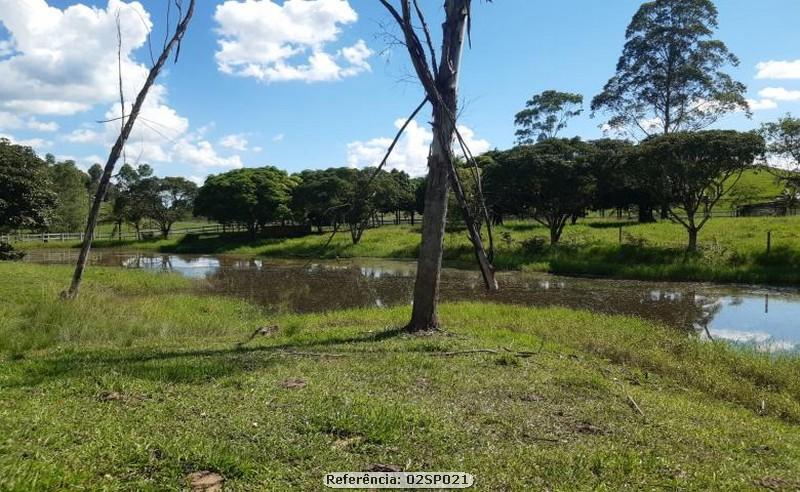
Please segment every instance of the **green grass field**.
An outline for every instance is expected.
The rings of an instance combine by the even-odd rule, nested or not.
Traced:
[[[780,181],[777,177],[768,170],[761,168],[762,169],[749,170],[745,171],[730,191],[727,196],[723,197],[717,205],[717,209],[721,211],[727,211],[735,209],[737,205],[741,205],[751,203],[758,203],[769,202],[780,196],[785,187],[785,183]]]
[[[398,330],[410,314],[407,308],[268,317],[245,301],[201,295],[192,281],[171,275],[90,267],[80,299],[68,303],[57,298],[69,279],[69,267],[3,263],[0,271],[0,490],[177,490],[187,487],[186,475],[203,469],[221,474],[229,490],[320,490],[325,472],[368,469],[379,462],[410,470],[460,470],[476,475],[476,490],[580,490],[661,489],[704,490],[795,489],[800,486],[800,359],[779,358],[709,342],[642,320],[561,309],[539,309],[483,304],[445,305],[441,311],[446,333],[409,337]],[[238,347],[257,327],[275,325],[276,332]],[[483,348],[493,352],[451,354]]]
[[[685,253],[686,231],[679,225],[664,221],[652,224],[607,220],[585,220],[566,228],[560,245],[554,248],[536,243],[532,238],[548,238],[546,228],[532,222],[511,222],[495,229],[496,265],[499,269],[523,269],[575,275],[588,275],[626,278],[784,284],[800,284],[800,216],[786,217],[712,218],[700,233],[700,251],[694,255]],[[206,236],[135,242],[97,241],[97,247],[119,247],[177,253],[221,253],[278,257],[305,257],[324,258],[349,257],[416,258],[419,244],[419,226],[385,226],[366,231],[361,242],[354,246],[347,231],[341,232],[327,245],[329,234],[314,235],[295,239],[263,239],[252,241],[248,235]],[[463,229],[448,232],[445,241],[445,260],[451,264],[469,266],[474,263],[471,247]],[[771,231],[771,251],[766,254],[767,231]],[[64,243],[53,242],[47,247],[65,247]],[[26,247],[42,247],[37,243],[27,243]],[[619,241],[621,227],[623,240]]]

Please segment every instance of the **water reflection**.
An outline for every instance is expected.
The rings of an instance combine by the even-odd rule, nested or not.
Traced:
[[[744,286],[715,286],[707,284],[642,282],[577,278],[506,271],[497,275],[502,290],[496,293],[486,293],[476,272],[446,268],[442,274],[441,294],[444,300],[483,300],[524,305],[555,305],[613,314],[635,315],[664,322],[676,327],[696,330],[702,338],[721,339],[767,351],[800,350],[800,291],[788,289],[760,289]],[[308,312],[361,307],[384,307],[411,303],[415,269],[414,262],[394,261],[374,261],[304,262],[230,256],[199,255],[195,256],[95,250],[89,264],[174,272],[193,278],[204,279],[203,287],[207,292],[244,298],[277,311]],[[75,250],[33,250],[25,260],[40,263],[72,263],[78,258]]]

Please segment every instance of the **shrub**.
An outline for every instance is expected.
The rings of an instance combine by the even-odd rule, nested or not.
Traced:
[[[4,242],[0,242],[0,261],[10,261],[22,259],[26,254],[22,251],[16,250],[10,243]]]
[[[547,246],[547,242],[545,238],[536,236],[525,240],[521,242],[521,248],[524,254],[533,256],[541,254],[546,250]]]

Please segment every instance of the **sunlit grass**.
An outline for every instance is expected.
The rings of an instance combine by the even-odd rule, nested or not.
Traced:
[[[471,303],[444,305],[440,311],[446,332],[428,336],[405,336],[398,330],[410,316],[407,307],[308,314],[269,315],[242,300],[200,295],[195,282],[172,275],[91,267],[80,299],[68,303],[56,297],[69,279],[69,267],[0,263],[0,490],[60,490],[64,489],[157,490],[185,488],[184,476],[197,469],[221,472],[228,488],[239,490],[317,490],[326,471],[363,470],[378,462],[411,470],[461,470],[475,474],[479,490],[614,490],[623,489],[737,490],[754,488],[764,480],[796,488],[800,469],[800,360],[735,349],[723,343],[709,343],[644,320],[554,308],[542,309]],[[257,327],[277,325],[277,333],[238,347]],[[489,348],[498,353],[443,356],[442,352]],[[287,390],[281,383],[291,377],[305,380],[305,388]],[[529,357],[514,357],[505,351],[532,352]],[[631,406],[628,395],[641,407],[644,417]]]

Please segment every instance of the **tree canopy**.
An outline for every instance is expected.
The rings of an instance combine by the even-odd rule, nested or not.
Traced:
[[[243,168],[216,175],[209,176],[199,191],[194,204],[195,214],[215,220],[223,224],[243,223],[253,235],[268,223],[290,218],[289,204],[291,199],[291,191],[297,185],[297,180],[284,171],[270,166],[259,168]]]
[[[592,147],[577,139],[549,139],[536,144],[516,147],[496,158],[497,163],[486,167],[486,197],[495,214],[514,212],[528,214],[549,229],[551,244],[557,244],[569,219],[589,207],[594,193],[594,183],[589,172],[588,159]]]
[[[762,125],[761,130],[761,134],[765,139],[767,143],[767,152],[779,161],[773,164],[780,165],[788,165],[796,168],[800,168],[800,118],[795,118],[788,114],[774,122],[769,122]]]
[[[57,202],[57,197],[53,189],[50,175],[46,163],[36,155],[30,147],[13,144],[5,138],[0,138],[0,229],[33,228],[44,228],[48,226],[52,218]]]
[[[142,201],[146,215],[156,221],[164,236],[168,236],[172,226],[176,222],[192,213],[195,199],[199,189],[195,183],[182,177],[166,177],[162,178],[152,177],[142,181],[139,186],[142,191]]]
[[[609,128],[647,135],[680,131],[694,131],[708,126],[724,114],[737,110],[749,111],[745,97],[746,87],[723,70],[728,66],[737,66],[739,62],[722,41],[713,38],[717,25],[717,8],[711,0],[653,0],[643,3],[630,23],[625,34],[626,41],[614,75],[606,84],[602,92],[592,100],[591,108],[593,112],[603,112],[611,116],[607,123]]]
[[[78,230],[85,225],[86,220],[89,209],[90,199],[88,190],[90,178],[87,174],[77,168],[74,161],[69,160],[57,163],[53,158],[53,164],[48,167],[54,189],[57,194],[57,205],[49,228],[66,232]]]
[[[142,221],[147,217],[148,211],[146,200],[147,187],[141,183],[152,176],[154,170],[147,164],[141,164],[135,168],[127,163],[121,167],[116,176],[116,182],[109,190],[109,194],[113,195],[113,201],[111,215],[120,233],[122,223],[127,222],[133,225],[136,230],[138,237]]]
[[[548,90],[534,96],[528,100],[524,109],[515,115],[516,135],[518,144],[532,144],[539,141],[556,137],[561,129],[566,128],[568,120],[582,113],[583,96],[580,94]]]
[[[734,185],[745,169],[754,165],[754,160],[765,151],[764,139],[754,132],[738,132],[730,130],[711,130],[696,132],[681,132],[653,137],[637,147],[636,158],[644,166],[658,169],[659,179],[652,181],[654,187],[662,189],[669,207],[669,214],[672,219],[686,228],[689,235],[688,249],[692,251],[697,248],[697,233],[710,218],[713,207]],[[702,218],[697,218],[698,212],[702,212]]]

